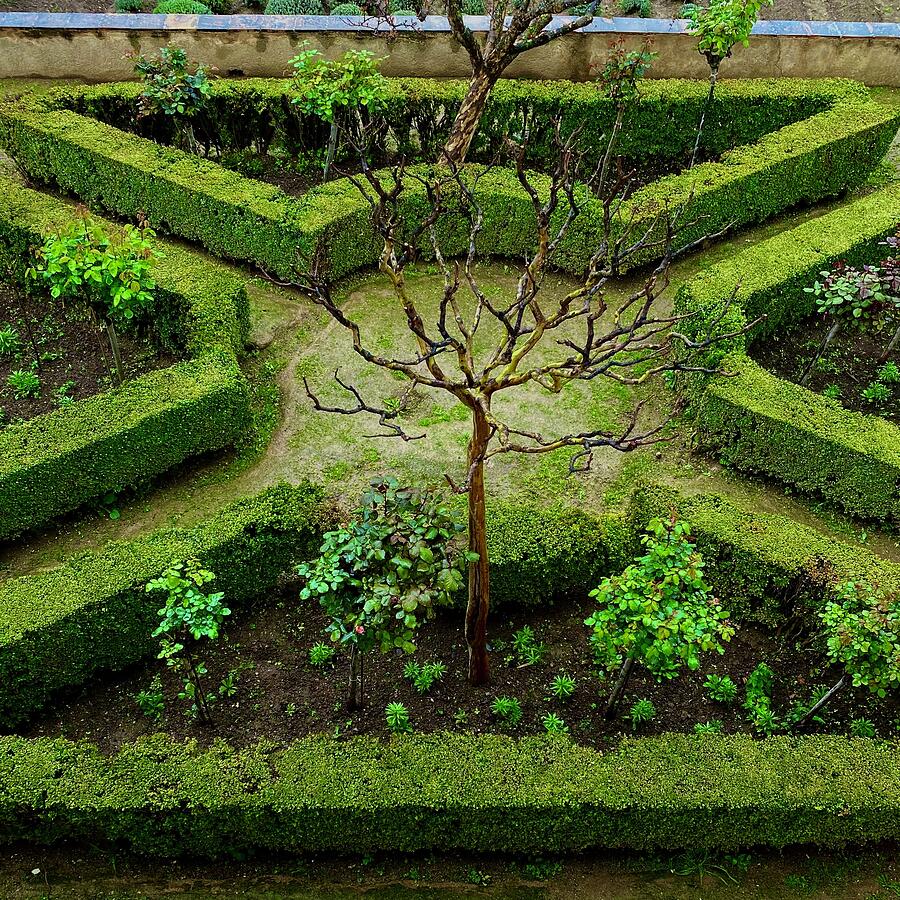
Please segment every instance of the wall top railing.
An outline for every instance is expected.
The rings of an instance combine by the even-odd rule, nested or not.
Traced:
[[[183,46],[194,59],[217,67],[223,75],[282,76],[299,44],[305,41],[332,57],[350,48],[369,49],[383,59],[382,71],[391,76],[465,77],[471,70],[467,54],[453,41],[446,18],[318,16],[101,14],[0,12],[0,77],[79,78],[93,82],[133,77],[133,65],[125,56],[150,52],[168,44]],[[887,23],[765,20],[755,25],[750,49],[739,47],[723,65],[722,77],[847,77],[875,85],[900,86],[900,23]],[[650,74],[655,77],[706,78],[709,69],[683,19],[597,18],[583,29],[520,56],[507,71],[508,77],[583,80],[591,76],[591,68],[605,59],[611,39],[620,38],[635,48],[649,37],[658,55]],[[467,25],[477,34],[488,30],[488,17],[467,17]]]

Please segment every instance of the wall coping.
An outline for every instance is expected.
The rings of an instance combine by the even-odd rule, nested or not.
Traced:
[[[44,13],[0,12],[0,30],[131,31],[176,32],[361,32],[450,33],[446,17],[430,16],[423,21],[411,17],[393,17],[389,19],[361,16],[342,16],[186,15],[83,13]],[[765,20],[755,23],[752,34],[760,36],[785,36],[841,39],[845,38],[900,39],[900,23]],[[671,34],[687,34],[687,20],[676,19],[597,18],[578,33],[606,33],[648,35]],[[467,25],[476,33],[487,31],[489,22],[486,16],[466,16]],[[556,16],[553,21],[569,21],[574,17]]]

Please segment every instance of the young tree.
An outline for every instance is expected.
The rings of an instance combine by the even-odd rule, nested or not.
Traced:
[[[710,70],[709,89],[702,111],[690,165],[694,165],[697,158],[706,117],[713,101],[719,69],[722,62],[730,56],[735,45],[748,46],[750,34],[763,6],[772,4],[775,0],[712,0],[707,8],[692,3],[687,5],[686,12],[689,22],[689,31],[698,38],[697,50],[706,58]]]
[[[650,522],[648,534],[642,538],[647,552],[620,575],[605,579],[591,594],[598,602],[598,609],[584,621],[592,630],[591,641],[598,664],[608,670],[620,670],[606,707],[606,718],[612,719],[636,661],[640,662],[661,680],[675,678],[683,666],[697,670],[701,652],[725,652],[721,642],[728,642],[734,633],[728,614],[714,596],[704,578],[702,557],[689,540],[689,526],[673,518],[667,521],[655,519]]]
[[[155,233],[148,227],[136,227],[129,224],[111,235],[102,225],[85,214],[67,228],[47,235],[43,245],[35,251],[37,262],[29,271],[29,276],[46,286],[53,298],[77,297],[86,301],[106,332],[113,358],[117,380],[121,384],[124,380],[124,372],[116,327],[129,324],[152,304],[155,284],[151,273],[153,262],[159,256],[150,243]]]
[[[895,596],[884,594],[870,584],[863,582],[847,582],[838,587],[832,600],[826,603],[818,615],[823,626],[827,655],[832,662],[844,666],[845,673],[797,722],[797,727],[802,727],[813,718],[822,707],[850,681],[856,687],[864,686],[881,699],[900,685],[900,607]]]
[[[182,678],[183,686],[178,698],[191,702],[190,712],[203,726],[211,723],[211,707],[216,695],[210,695],[204,685],[207,668],[199,649],[202,640],[216,640],[225,617],[231,612],[222,602],[224,596],[223,592],[206,593],[205,586],[215,579],[214,573],[201,567],[196,560],[174,563],[157,578],[150,581],[145,587],[146,592],[165,592],[166,605],[158,611],[162,621],[152,636],[161,638],[161,648],[158,658],[166,660],[166,664]]]
[[[377,647],[384,653],[396,649],[413,653],[415,633],[422,621],[434,617],[435,606],[448,601],[461,586],[468,554],[456,552],[453,542],[463,528],[437,492],[401,488],[395,478],[374,482],[363,498],[362,506],[350,522],[325,535],[318,560],[298,566],[298,573],[305,581],[299,597],[304,600],[318,599],[332,620],[327,630],[332,641],[351,647],[348,706],[354,710],[363,704],[363,656]]]

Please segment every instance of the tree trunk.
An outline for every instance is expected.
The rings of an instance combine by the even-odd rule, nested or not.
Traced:
[[[614,718],[619,701],[627,685],[634,663],[634,659],[629,656],[625,660],[619,674],[617,681],[609,698],[604,715],[605,720],[610,720]]]
[[[474,74],[450,131],[443,153],[444,159],[457,166],[464,164],[471,144],[476,132],[490,93],[496,79],[482,70]]]
[[[124,381],[124,373],[120,349],[116,330],[114,325],[111,321],[107,321],[105,325],[116,372],[117,381],[120,386]]]
[[[836,684],[816,703],[799,719],[796,725],[797,730],[803,728],[824,705],[843,687],[846,682],[846,676],[842,676]]]
[[[323,180],[327,181],[335,158],[339,129],[336,115],[331,124],[327,149],[326,159],[324,167]]]
[[[211,724],[212,719],[207,698],[201,682],[201,677],[197,670],[196,663],[192,654],[189,653],[187,658],[189,678],[194,688],[194,702],[197,708],[198,714],[198,720],[202,726]]]
[[[347,705],[350,710],[358,710],[363,704],[363,655],[356,643],[352,644],[350,664],[350,675],[348,687],[348,700]]]
[[[812,360],[801,378],[800,385],[805,387],[809,381],[816,365],[831,343],[837,335],[841,327],[841,320],[837,318],[823,340],[820,344],[818,349]]]
[[[490,430],[486,418],[476,410],[473,414],[473,431],[468,450],[468,462],[471,478],[468,494],[468,517],[469,551],[478,555],[478,559],[468,564],[468,600],[465,622],[465,635],[469,650],[469,683],[475,686],[488,684],[490,674],[489,662],[486,644],[486,630],[489,607],[489,563],[486,533],[486,516],[484,470],[484,455],[490,435]]]
[[[721,60],[714,61],[710,60],[710,83],[709,90],[702,111],[689,168],[693,168],[695,164],[698,154],[706,116],[714,98],[714,94],[717,80],[717,76]]]
[[[889,355],[893,352],[900,340],[900,326],[897,327],[889,343],[881,355],[878,361],[883,361],[887,359]]]

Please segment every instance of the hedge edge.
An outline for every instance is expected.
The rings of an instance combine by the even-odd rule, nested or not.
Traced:
[[[158,240],[157,248],[163,255],[155,265],[157,337],[164,345],[193,357],[166,370],[149,373],[108,392],[0,430],[0,540],[38,526],[91,500],[161,473],[194,455],[231,446],[243,438],[250,417],[248,387],[236,361],[248,332],[248,298],[242,281],[219,265],[175,245]],[[29,249],[40,242],[44,233],[73,219],[72,206],[28,189],[7,178],[0,178],[0,262],[24,285]]]
[[[732,342],[731,354],[718,361],[729,376],[714,377],[694,383],[689,389],[699,442],[729,466],[773,477],[808,494],[824,497],[850,514],[864,519],[900,523],[900,429],[879,417],[845,410],[839,403],[772,375],[746,356],[743,339]],[[814,313],[812,297],[802,291],[824,270],[840,259],[859,264],[870,262],[880,243],[900,226],[900,183],[896,183],[760,243],[703,272],[680,288],[675,301],[677,311],[693,314],[696,331],[715,318],[739,284],[727,321],[728,330],[766,316],[747,336],[748,341],[763,339],[782,325]]]

